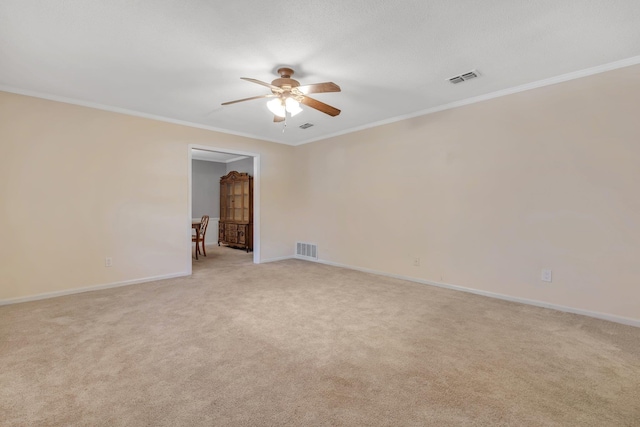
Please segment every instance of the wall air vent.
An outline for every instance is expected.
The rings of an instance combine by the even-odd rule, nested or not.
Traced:
[[[305,259],[311,259],[318,260],[317,251],[317,245],[315,244],[300,242],[296,242],[296,248],[295,257]]]
[[[311,124],[312,123],[305,123],[305,124],[298,126],[302,129],[306,129],[315,125]]]
[[[461,83],[468,80],[479,77],[479,73],[475,70],[472,70],[468,72],[457,76],[452,77],[448,79],[450,82],[454,84]]]

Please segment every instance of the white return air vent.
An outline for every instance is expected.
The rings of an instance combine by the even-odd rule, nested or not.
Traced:
[[[318,260],[317,251],[317,245],[315,244],[300,242],[296,242],[296,252],[295,254],[297,258],[311,259]]]
[[[479,77],[479,73],[475,70],[472,70],[468,72],[457,76],[452,77],[448,79],[450,82],[454,84],[461,83],[468,80]]]

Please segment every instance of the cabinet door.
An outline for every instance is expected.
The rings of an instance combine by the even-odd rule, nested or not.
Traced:
[[[222,184],[220,186],[220,197],[219,204],[220,210],[219,214],[220,220],[224,221],[226,218],[226,213],[227,209],[226,202],[226,185]]]
[[[236,224],[226,224],[225,231],[225,241],[231,243],[237,243],[238,237],[238,225]]]
[[[241,221],[246,222],[250,222],[250,202],[251,204],[250,195],[250,181],[243,181],[243,196],[242,217]]]
[[[234,200],[233,187],[233,183],[227,183],[226,186],[226,194],[227,198],[226,203],[227,210],[225,218],[227,220],[233,220],[234,218]]]
[[[238,245],[239,244],[245,245],[247,240],[246,239],[246,234],[247,226],[245,225],[241,225],[243,226],[238,226],[237,241]]]
[[[233,183],[233,221],[242,221],[243,201],[243,182],[239,181]]]
[[[218,237],[218,242],[225,241],[225,224],[224,224],[220,222],[219,224]]]

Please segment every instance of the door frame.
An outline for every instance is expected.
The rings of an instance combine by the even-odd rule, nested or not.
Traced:
[[[191,258],[191,248],[192,244],[191,239],[192,201],[192,149],[245,156],[253,158],[253,254],[253,263],[259,264],[261,259],[260,254],[260,172],[260,154],[258,153],[244,151],[198,144],[188,144],[188,210],[189,216],[186,228],[188,230],[189,254]],[[192,263],[189,261],[189,274],[192,274]]]

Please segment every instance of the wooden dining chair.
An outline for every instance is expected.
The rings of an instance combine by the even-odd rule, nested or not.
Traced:
[[[196,240],[196,235],[192,235],[192,242],[196,242],[196,257],[197,259],[197,254],[201,253],[196,241],[201,241],[202,250],[202,254],[206,257],[205,241],[206,233],[208,225],[209,219],[209,215],[203,215],[202,217],[200,226],[196,233],[200,233],[199,234],[198,240]]]

